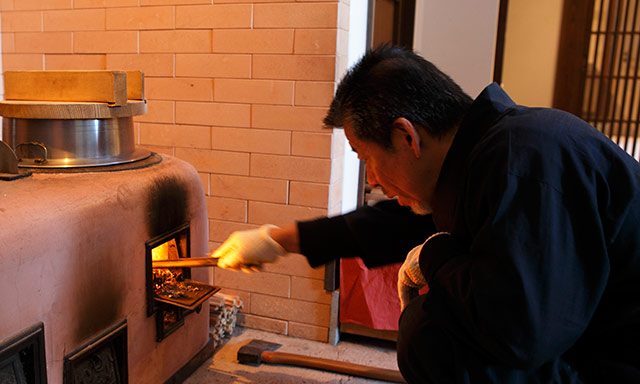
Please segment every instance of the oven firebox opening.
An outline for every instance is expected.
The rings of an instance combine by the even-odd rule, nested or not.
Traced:
[[[153,261],[172,260],[190,257],[190,228],[188,222],[165,234],[156,237],[146,243],[147,299],[147,316],[156,315],[156,330],[157,342],[161,341],[184,324],[184,318],[191,313],[200,311],[203,302],[220,289],[219,288],[191,280],[191,268],[152,268]]]

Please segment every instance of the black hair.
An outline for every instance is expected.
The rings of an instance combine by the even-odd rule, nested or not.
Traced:
[[[345,75],[339,85],[324,122],[325,127],[343,127],[346,122],[352,123],[355,135],[359,139],[376,143],[387,149],[391,149],[391,127],[396,118],[402,117],[426,129],[428,133],[435,137],[441,137],[455,126],[468,110],[473,100],[453,80],[434,65],[411,50],[397,46],[384,44],[367,52]]]

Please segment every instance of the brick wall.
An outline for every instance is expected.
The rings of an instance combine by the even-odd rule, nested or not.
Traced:
[[[325,215],[340,203],[329,196],[339,196],[341,157],[331,151],[337,144],[330,131],[322,130],[321,123],[333,93],[336,74],[344,70],[348,5],[337,1],[243,0],[183,0],[0,0],[2,36],[2,61],[4,70],[108,69],[144,71],[148,113],[135,119],[139,145],[160,153],[176,156],[194,165],[200,174],[207,200],[211,249],[217,247],[232,231],[254,228],[264,223],[283,225],[292,221]],[[245,304],[240,320],[244,325],[299,337],[327,341],[332,296],[323,290],[324,268],[312,270],[302,255],[293,255],[265,268],[264,272],[250,275],[218,269],[213,271],[214,282],[225,292],[241,296]]]

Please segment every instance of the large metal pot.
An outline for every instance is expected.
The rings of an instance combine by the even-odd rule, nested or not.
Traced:
[[[19,166],[24,167],[47,168],[63,168],[101,166],[127,163],[144,159],[152,155],[149,151],[136,148],[132,116],[100,119],[34,119],[3,117],[3,140],[13,148],[19,160]]]

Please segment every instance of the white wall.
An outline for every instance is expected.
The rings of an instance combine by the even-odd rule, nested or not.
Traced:
[[[349,68],[359,60],[364,54],[366,50],[366,37],[368,5],[367,0],[350,0],[350,6],[349,29],[348,56],[348,66]],[[358,200],[359,171],[360,163],[355,152],[352,151],[350,146],[345,136],[344,141],[344,175],[342,195],[341,213],[346,213],[352,211],[357,208]]]
[[[502,79],[502,85],[516,103],[531,106],[552,107],[553,94],[562,11],[562,1],[554,0],[538,0],[534,2],[529,0],[509,0],[505,39],[505,44]]]
[[[416,0],[416,15],[414,33],[414,49],[424,57],[450,76],[472,97],[476,97],[492,80],[499,6],[499,0]]]

